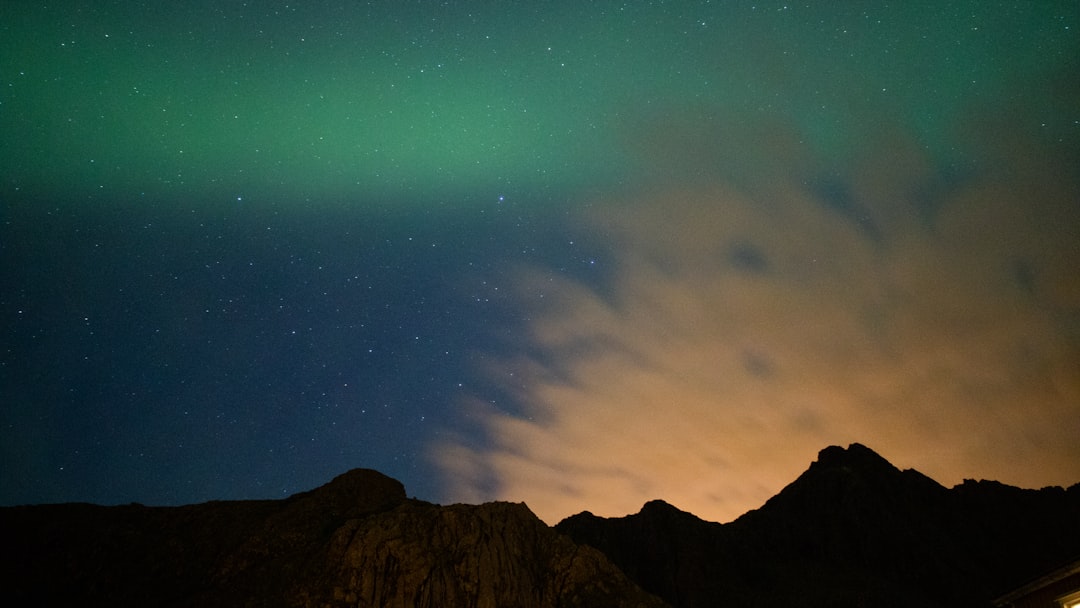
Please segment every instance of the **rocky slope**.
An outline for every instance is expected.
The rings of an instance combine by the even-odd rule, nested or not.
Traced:
[[[637,515],[605,520],[583,512],[555,526],[576,541],[599,548],[641,586],[677,607],[726,606],[922,606],[990,606],[993,598],[1032,577],[1074,558],[1080,553],[1080,484],[1064,489],[1022,490],[994,482],[966,482],[949,490],[913,470],[900,471],[868,448],[855,444],[846,449],[833,446],[822,451],[809,470],[761,507],[728,524],[708,523],[658,500],[647,504]]]
[[[174,508],[151,508],[140,506],[51,505],[0,509],[0,538],[4,539],[0,595],[4,605],[159,606],[354,606],[516,606],[539,607],[602,606],[663,606],[657,598],[645,594],[595,549],[577,545],[544,524],[522,504],[453,505],[444,507],[407,499],[401,483],[373,471],[354,469],[321,488],[280,501],[220,502]]]

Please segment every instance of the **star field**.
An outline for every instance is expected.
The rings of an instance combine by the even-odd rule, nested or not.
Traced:
[[[806,3],[765,2],[333,3],[190,2],[172,6],[117,0],[0,6],[0,374],[0,504],[79,501],[161,504],[281,496],[315,487],[350,467],[372,467],[403,481],[411,494],[433,501],[523,500],[549,522],[580,510],[619,516],[656,497],[718,521],[759,506],[827,444],[865,443],[898,465],[918,468],[945,483],[981,476],[1024,486],[1074,483],[1080,476],[1080,332],[1080,248],[1080,65],[1080,13],[1072,2]]]

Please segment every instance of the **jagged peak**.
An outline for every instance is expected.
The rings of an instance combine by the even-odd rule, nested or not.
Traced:
[[[896,482],[910,486],[917,486],[936,491],[946,489],[938,483],[915,469],[901,470],[871,449],[859,443],[852,443],[848,447],[830,446],[820,451],[817,460],[810,465],[809,469],[789,486],[817,485],[824,478],[854,480],[858,479],[876,484]]]
[[[864,471],[879,471],[900,472],[897,468],[884,458],[871,449],[859,443],[852,443],[846,448],[839,446],[829,446],[820,451],[816,462],[812,464],[810,468],[843,468]]]
[[[868,509],[878,509],[867,505],[894,505],[911,502],[915,496],[942,496],[949,491],[932,479],[913,469],[902,471],[871,449],[859,443],[852,443],[846,448],[839,446],[826,447],[819,452],[818,457],[803,474],[767,501],[761,508],[749,512],[738,518],[787,517],[788,513],[813,511],[823,513],[832,513],[838,504],[854,505],[861,504]]]

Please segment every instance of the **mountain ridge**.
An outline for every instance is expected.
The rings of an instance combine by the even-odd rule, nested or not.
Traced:
[[[676,606],[714,606],[713,597],[727,597],[737,605],[780,605],[796,597],[802,605],[990,606],[990,600],[1038,573],[1073,558],[1080,547],[1080,485],[1026,490],[995,482],[965,482],[950,489],[913,469],[901,470],[862,444],[826,447],[803,474],[759,507],[726,524],[704,521],[675,509],[648,509],[620,518],[601,518],[585,513],[566,518],[554,527],[577,541],[600,549],[642,587]]]
[[[1080,485],[1027,490],[992,481],[967,481],[948,489],[915,470],[900,470],[864,445],[825,447],[805,472],[758,508],[728,523],[709,522],[659,499],[646,502],[636,514],[606,519],[585,511],[548,527],[522,502],[440,505],[408,498],[402,483],[371,469],[352,469],[317,488],[279,500],[225,501],[175,507],[43,505],[0,508],[0,538],[6,540],[0,563],[0,595],[8,606],[34,603],[124,606],[599,606],[686,607],[709,606],[851,605],[988,607],[995,596],[1075,556],[1080,543]]]
[[[0,535],[6,542],[0,567],[0,595],[6,605],[163,606],[177,607],[254,606],[339,607],[352,606],[525,606],[538,608],[580,606],[634,606],[658,608],[666,604],[642,591],[596,549],[577,545],[539,520],[523,503],[440,506],[406,497],[403,484],[376,471],[356,468],[315,489],[275,501],[219,501],[179,507],[101,506],[82,504],[44,505],[0,508]]]

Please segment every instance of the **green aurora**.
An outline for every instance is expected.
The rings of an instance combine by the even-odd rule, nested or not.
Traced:
[[[881,2],[852,3],[847,9],[812,9],[749,3],[538,3],[496,6],[485,2],[418,3],[406,10],[390,3],[310,5],[199,2],[167,7],[103,1],[48,8],[13,2],[0,9],[0,77],[3,81],[0,127],[8,142],[0,156],[5,190],[131,199],[149,195],[221,201],[268,196],[278,200],[454,200],[516,192],[560,194],[582,188],[632,187],[641,177],[668,179],[649,152],[652,137],[676,124],[701,136],[722,125],[778,120],[797,130],[818,155],[838,160],[857,151],[852,143],[884,121],[906,124],[947,163],[964,154],[945,143],[950,124],[973,105],[984,104],[1054,59],[1074,53],[1075,6],[1024,3],[1004,12],[973,2],[945,18],[926,19],[918,2],[888,8]]]

